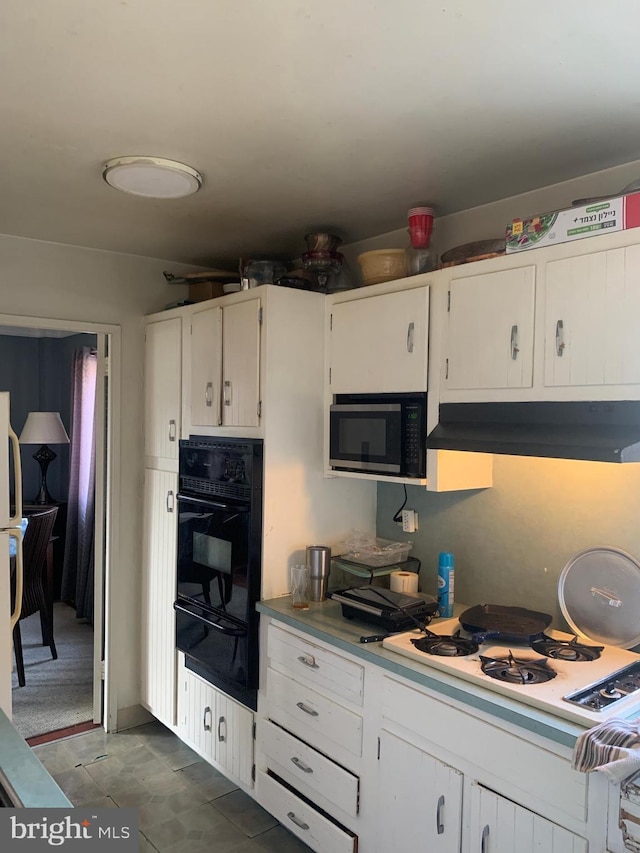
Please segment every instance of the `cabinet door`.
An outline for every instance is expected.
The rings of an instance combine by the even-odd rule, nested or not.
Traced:
[[[637,355],[637,343],[640,338],[640,289],[636,286],[640,273],[640,245],[550,262],[546,270],[545,351],[545,386],[580,386],[627,384],[640,384],[640,360]]]
[[[428,286],[333,304],[331,321],[331,390],[333,394],[348,393],[418,392],[427,390],[427,351],[429,292]]]
[[[176,549],[177,529],[175,512],[175,497],[177,490],[177,474],[148,468],[145,472],[144,516],[144,540],[142,586],[143,631],[142,688],[143,703],[161,722],[171,726],[175,725],[176,705],[176,665],[175,620],[173,605],[176,594]]]
[[[379,814],[385,817],[379,821],[377,832],[379,850],[401,853],[415,853],[417,839],[420,839],[420,848],[435,853],[459,853],[461,840],[463,775],[458,771],[439,761],[403,739],[383,730],[380,735],[379,756]],[[523,853],[515,847],[509,853]]]
[[[253,749],[254,742],[253,735],[253,713],[248,709],[222,693],[218,692],[216,706],[216,729],[214,735],[216,739],[216,760],[221,767],[236,779],[240,780],[248,787],[252,787]]]
[[[500,389],[531,387],[533,376],[533,345],[535,278],[535,266],[482,275],[459,278],[452,281],[450,287],[449,314],[446,368],[444,384],[447,390]]]
[[[214,307],[193,314],[191,321],[191,425],[196,426],[215,426],[221,424],[220,398],[221,394],[222,352],[222,308]]]
[[[480,853],[552,853],[586,853],[588,847],[586,840],[475,783],[470,786],[470,817],[468,849]]]
[[[177,460],[178,454],[178,439],[180,432],[181,390],[181,318],[174,318],[147,325],[145,336],[145,456]]]
[[[226,426],[258,426],[260,397],[259,382],[260,360],[260,300],[256,299],[225,306],[223,310],[223,346],[222,354],[223,374],[223,394],[222,423]]]
[[[214,722],[216,718],[216,697],[217,691],[211,686],[193,674],[188,670],[183,668],[181,675],[178,702],[178,733],[180,737],[198,750],[203,755],[213,761],[215,757]]]

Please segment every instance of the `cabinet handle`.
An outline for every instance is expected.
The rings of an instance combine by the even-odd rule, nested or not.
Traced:
[[[481,853],[488,853],[489,849],[488,842],[490,829],[489,825],[485,825],[482,832],[481,843]]]
[[[436,824],[437,834],[444,834],[444,825],[442,819],[442,814],[444,807],[445,803],[445,799],[444,795],[441,795],[438,800],[437,804],[436,815]]]
[[[218,720],[217,735],[219,742],[224,742],[226,739],[226,724],[224,716],[220,716]],[[225,734],[222,733],[222,728],[223,724],[225,728]]]
[[[231,380],[224,380],[224,406],[232,406],[232,384]]]
[[[518,344],[518,326],[514,324],[511,328],[511,359],[516,360],[518,356],[520,350]]]
[[[296,703],[297,707],[307,714],[311,716],[315,717],[319,716],[319,712],[307,706],[304,702],[300,701],[301,702]]]
[[[288,818],[300,828],[304,830],[308,830],[310,828],[309,825],[296,816],[294,812],[289,812],[287,815]]]
[[[213,395],[213,382],[207,382],[205,392],[205,407],[212,407]]]
[[[555,336],[556,346],[556,354],[558,357],[562,357],[566,346],[564,339],[564,326],[562,320],[558,320],[556,324]]]
[[[166,499],[166,510],[169,514],[174,512],[174,492],[170,490],[167,492]]]
[[[212,712],[210,706],[205,706],[203,714],[203,729],[206,731],[211,731],[211,718]],[[209,715],[210,722],[207,725],[207,715]]]
[[[169,433],[168,438],[170,442],[176,442],[176,423],[175,419],[169,419]]]
[[[314,657],[310,655],[302,655],[298,657],[298,661],[310,668],[315,669],[319,669],[319,665],[316,662]]]
[[[408,325],[407,334],[407,350],[409,353],[413,353],[414,347],[414,335],[415,323],[411,321]]]
[[[293,756],[290,760],[296,767],[304,772],[309,774],[313,773],[313,769],[307,765],[302,762],[297,756]]]

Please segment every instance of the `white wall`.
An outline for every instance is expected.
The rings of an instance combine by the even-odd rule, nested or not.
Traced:
[[[0,313],[51,319],[54,329],[56,319],[72,321],[114,324],[121,326],[122,352],[121,421],[113,427],[121,430],[120,494],[115,496],[115,507],[119,517],[120,538],[114,555],[111,578],[114,649],[111,688],[115,691],[118,710],[139,703],[139,677],[140,639],[139,634],[142,501],[143,357],[144,338],[141,319],[144,314],[160,310],[168,303],[187,296],[184,286],[167,285],[162,274],[165,268],[179,274],[185,267],[165,261],[74,247],[0,235]]]

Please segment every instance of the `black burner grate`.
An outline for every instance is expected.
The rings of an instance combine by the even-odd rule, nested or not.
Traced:
[[[531,648],[535,651],[547,657],[562,661],[575,662],[593,661],[599,658],[604,647],[590,646],[578,642],[576,635],[570,640],[556,640],[543,634],[541,638],[531,643]]]
[[[535,660],[529,659],[516,659],[510,651],[507,658],[495,658],[480,656],[482,664],[482,671],[490,677],[499,681],[526,686],[543,683],[555,678],[557,673],[549,666],[547,659],[543,658]]]
[[[447,636],[437,635],[426,630],[426,636],[419,639],[412,639],[411,641],[418,650],[434,656],[454,657],[470,655],[478,651],[479,645],[474,639],[466,639],[457,635]]]

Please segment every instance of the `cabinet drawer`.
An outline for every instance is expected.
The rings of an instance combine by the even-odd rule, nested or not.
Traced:
[[[310,847],[319,853],[357,853],[357,836],[339,826],[318,812],[309,804],[297,796],[273,777],[258,770],[256,784],[256,790],[260,804],[282,823],[285,827],[301,839]]]
[[[267,649],[272,665],[319,691],[331,696],[339,696],[360,706],[363,702],[364,667],[345,658],[328,649],[312,643],[273,624],[269,626]]]
[[[270,668],[267,675],[267,696],[269,704],[269,715],[276,721],[292,732],[323,751],[330,753],[330,744],[334,743],[357,757],[362,754],[362,717],[319,693]]]
[[[528,797],[537,804],[545,803],[553,810],[561,808],[563,812],[580,821],[586,820],[587,798],[586,775],[572,770],[568,760],[512,734],[473,717],[473,709],[467,713],[393,680],[385,677],[382,712],[385,717],[401,725],[491,774],[491,786],[513,799],[524,801]],[[514,791],[522,792],[516,797]]]
[[[265,722],[261,730],[262,747],[266,757],[268,767],[285,780],[313,800],[317,793],[350,815],[356,816],[358,812],[359,798],[359,778],[271,722]]]

